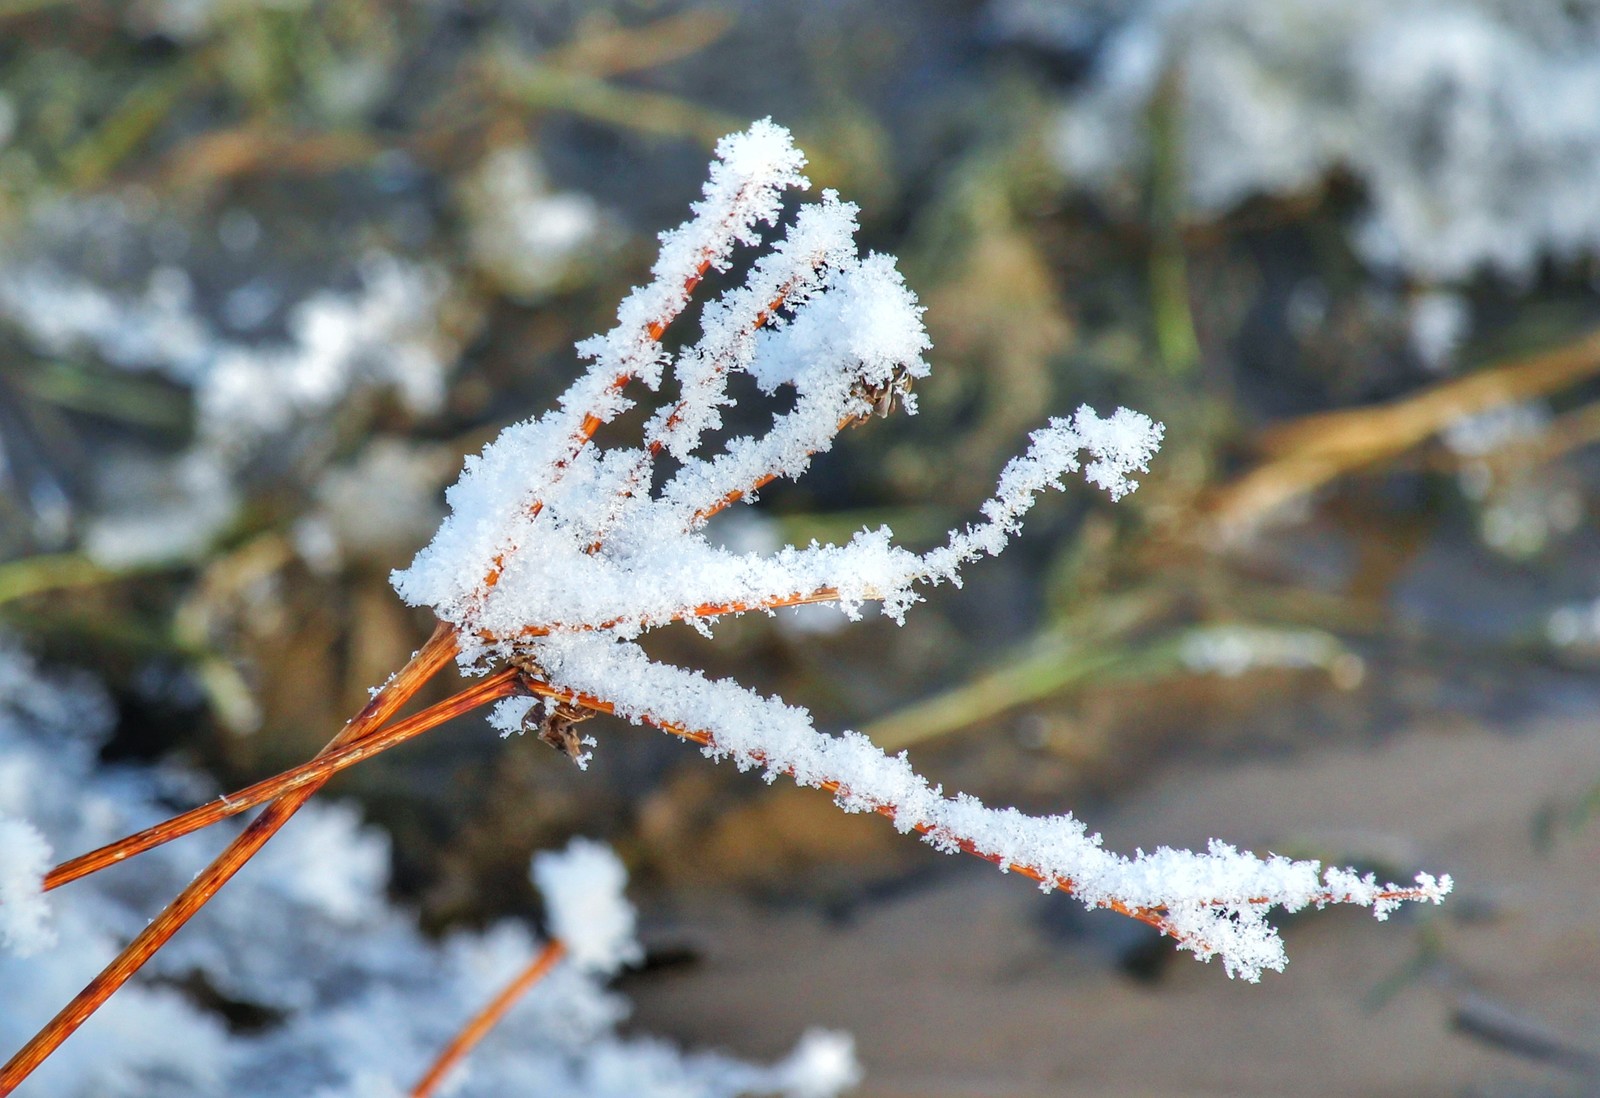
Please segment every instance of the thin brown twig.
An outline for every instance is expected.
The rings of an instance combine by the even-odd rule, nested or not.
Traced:
[[[317,782],[298,788],[272,803],[61,1011],[0,1069],[0,1098],[11,1093],[158,950],[303,806],[323,783]],[[453,628],[440,623],[427,643],[332,740],[325,751],[335,750],[360,739],[381,726],[433,676],[446,665],[458,650],[458,638]]]
[[[433,1064],[412,1089],[410,1098],[430,1098],[448,1073],[472,1050],[518,1001],[562,959],[566,951],[564,943],[558,939],[551,939],[523,971],[502,989],[456,1036],[437,1057]]]
[[[388,725],[338,750],[326,751],[304,763],[69,860],[52,869],[44,878],[43,890],[51,890],[311,784],[320,784],[337,772],[409,740],[473,709],[519,692],[520,672],[508,668],[409,718]]]
[[[701,603],[662,621],[680,622],[695,618],[715,617],[837,601],[840,596],[836,587],[824,587],[808,592],[775,596],[750,603],[736,601],[724,603]],[[613,618],[596,625],[578,625],[524,626],[513,636],[516,641],[527,641],[559,632],[610,631],[629,619]],[[480,631],[479,636],[487,644],[497,644],[507,639],[488,631]],[[879,597],[870,591],[859,595],[863,599],[873,599]]]

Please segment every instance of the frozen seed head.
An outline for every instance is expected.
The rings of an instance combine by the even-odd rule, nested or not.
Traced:
[[[757,225],[776,223],[784,190],[805,187],[802,158],[783,129],[766,120],[721,142],[704,193],[686,224],[664,234],[652,281],[629,295],[612,330],[578,345],[589,366],[551,413],[513,426],[468,462],[448,497],[452,513],[408,569],[394,574],[396,589],[411,604],[426,605],[463,631],[463,664],[475,668],[525,647],[530,635],[577,628],[629,637],[660,624],[804,602],[834,602],[852,617],[862,601],[881,601],[896,618],[915,601],[917,585],[957,580],[963,562],[1001,549],[1039,492],[1076,470],[1117,498],[1135,488],[1130,474],[1145,469],[1160,440],[1161,425],[1123,408],[1104,420],[1087,407],[1036,432],[1028,453],[1008,466],[982,523],[952,534],[946,547],[921,556],[897,547],[889,530],[863,531],[846,544],[787,547],[772,555],[739,554],[714,546],[703,535],[705,519],[737,501],[748,502],[771,478],[800,476],[846,425],[901,405],[911,412],[910,383],[928,374],[922,309],[889,255],[856,253],[857,208],[830,191],[799,209],[752,264],[746,281],[703,305],[698,341],[671,356],[660,345],[661,330],[684,310],[701,271],[728,264],[737,246],[758,244]],[[730,401],[728,381],[743,372],[769,395],[786,390],[792,399],[764,433],[708,443]],[[594,445],[593,430],[631,406],[630,381],[654,390],[668,369],[678,383],[679,399],[660,402],[638,447]],[[654,489],[654,460],[664,452],[677,459],[677,469]]]

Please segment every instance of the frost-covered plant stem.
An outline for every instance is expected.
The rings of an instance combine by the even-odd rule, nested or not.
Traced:
[[[1131,491],[1161,439],[1161,426],[1124,408],[1104,419],[1087,406],[1034,432],[1027,453],[1007,464],[980,521],[950,534],[945,545],[920,555],[896,546],[888,529],[862,530],[848,544],[785,548],[770,557],[730,553],[704,538],[704,519],[778,476],[797,477],[845,425],[910,402],[909,382],[928,373],[921,313],[888,256],[855,254],[855,209],[828,191],[781,228],[774,219],[779,188],[805,185],[788,135],[769,122],[723,141],[703,198],[686,224],[665,235],[653,281],[625,300],[613,331],[579,346],[593,364],[551,414],[514,426],[473,458],[448,496],[452,514],[394,584],[403,598],[460,627],[463,669],[480,673],[507,661],[527,671],[529,688],[555,702],[545,720],[604,710],[699,741],[708,754],[831,791],[846,810],[878,812],[945,851],[966,851],[1162,929],[1202,958],[1220,957],[1229,973],[1253,980],[1287,961],[1266,911],[1348,902],[1369,906],[1380,918],[1403,900],[1439,900],[1451,885],[1423,874],[1405,888],[1313,862],[1251,855],[1214,841],[1204,853],[1163,849],[1130,857],[1112,854],[1071,815],[1036,818],[945,793],[858,734],[824,735],[802,709],[648,659],[635,640],[649,630],[685,621],[705,633],[724,614],[831,601],[853,618],[868,600],[899,621],[928,585],[960,582],[963,565],[1002,550],[1040,494],[1076,471],[1116,499]],[[778,230],[744,284],[703,307],[698,342],[667,356],[644,321],[681,310],[682,290],[752,237],[758,219]],[[656,391],[670,367],[681,395],[647,422],[644,446],[573,446],[633,405],[614,380],[629,377]],[[762,392],[792,397],[764,435],[714,441],[735,373],[745,373]],[[538,714],[529,701],[517,699],[498,706],[496,724],[510,732]],[[677,464],[659,476],[654,461],[665,451]]]
[[[686,622],[705,633],[723,615],[829,601],[853,619],[868,600],[899,621],[928,585],[960,582],[963,565],[1002,550],[1040,494],[1077,472],[1116,499],[1131,491],[1160,443],[1162,426],[1124,408],[1103,419],[1087,406],[1034,432],[1026,453],[1007,464],[979,520],[921,555],[896,546],[888,529],[863,530],[845,545],[789,547],[770,557],[730,553],[704,537],[706,520],[779,477],[796,477],[849,425],[914,404],[909,384],[928,372],[922,314],[889,257],[856,255],[854,207],[829,191],[800,211],[751,267],[746,284],[703,306],[699,341],[669,357],[660,340],[709,270],[728,266],[736,246],[758,244],[760,223],[777,228],[783,190],[804,187],[803,158],[780,127],[765,121],[724,140],[691,220],[664,236],[652,280],[623,301],[615,328],[578,346],[591,365],[549,414],[511,427],[467,465],[448,497],[453,513],[394,585],[406,602],[430,607],[440,622],[431,639],[311,763],[57,868],[52,883],[61,883],[270,798],[267,809],[0,1073],[0,1096],[9,1092],[172,936],[339,769],[496,697],[494,723],[509,734],[538,717],[545,736],[585,762],[573,722],[604,711],[697,742],[707,755],[830,792],[846,811],[872,811],[946,852],[964,852],[1155,927],[1204,959],[1219,956],[1230,974],[1252,980],[1287,963],[1280,940],[1267,911],[1357,902],[1382,918],[1402,901],[1440,901],[1451,882],[1419,873],[1414,886],[1381,885],[1370,875],[1272,856],[1263,859],[1215,841],[1202,853],[1164,849],[1126,857],[1109,852],[1072,816],[1031,817],[943,791],[857,733],[829,736],[814,728],[807,713],[732,683],[652,662],[634,641],[651,628]],[[764,393],[791,397],[764,436],[716,440],[735,373],[745,373]],[[681,396],[647,420],[642,446],[597,445],[597,431],[631,407],[630,383],[657,392],[670,365]],[[445,703],[386,728],[401,706],[453,658],[468,674],[496,673]],[[663,454],[675,461],[669,476],[656,476]]]
[[[780,775],[831,794],[849,812],[869,811],[892,820],[902,831],[914,831],[938,848],[972,855],[1039,883],[1045,889],[1072,893],[1081,891],[1074,879],[1040,864],[1014,860],[998,850],[986,848],[982,842],[953,830],[947,822],[908,816],[903,805],[859,793],[837,778],[798,774],[794,766],[775,761],[757,748],[734,752],[718,742],[714,734],[644,712],[632,713],[634,719],[699,746],[712,758],[733,756],[741,768],[762,767],[769,781]],[[1381,910],[1406,902],[1438,902],[1449,889],[1448,877],[1441,883],[1424,874],[1415,886],[1377,885],[1371,877],[1357,878],[1343,871],[1328,870],[1327,887],[1309,889],[1293,906],[1322,906],[1338,903],[1356,903]],[[1222,953],[1223,947],[1200,936],[1168,916],[1165,904],[1131,905],[1113,894],[1091,899],[1090,906],[1101,907],[1145,923],[1176,939],[1181,946],[1205,957]],[[599,712],[616,713],[616,706],[603,699],[525,679],[524,687],[534,694]],[[1199,900],[1201,906],[1220,907],[1233,905],[1267,908],[1286,902],[1282,894],[1263,894]]]

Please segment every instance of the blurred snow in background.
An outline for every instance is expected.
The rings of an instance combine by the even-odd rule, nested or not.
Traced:
[[[1354,178],[1367,200],[1351,239],[1368,262],[1428,281],[1451,282],[1487,269],[1514,280],[1530,278],[1543,258],[1570,263],[1600,250],[1600,206],[1593,199],[1600,157],[1600,5],[1585,1],[1561,4],[1538,0],[1130,0],[1124,3],[1073,6],[1079,37],[1103,36],[1087,85],[1063,106],[1056,144],[1057,161],[1068,177],[1114,203],[1138,193],[1129,184],[1149,169],[1147,116],[1161,96],[1172,97],[1178,112],[1184,200],[1194,217],[1216,217],[1252,197],[1293,195],[1319,188],[1335,172]]]
[[[52,1057],[18,1093],[66,1098],[115,1095],[358,1095],[383,1086],[396,1094],[422,1073],[460,1027],[533,958],[539,944],[524,922],[502,921],[484,931],[456,931],[437,941],[422,936],[412,916],[388,902],[389,842],[346,805],[311,803],[149,966],[150,978],[128,985],[88,1022],[64,1054]],[[825,1098],[852,1084],[859,1076],[848,1037],[814,1030],[780,1064],[760,1068],[711,1053],[683,1054],[665,1042],[618,1034],[628,1003],[604,983],[640,955],[621,862],[601,844],[578,842],[564,852],[541,854],[534,866],[555,931],[567,936],[577,964],[559,964],[467,1061],[457,1095],[651,1096],[772,1094]],[[180,767],[99,766],[95,757],[108,731],[109,708],[92,680],[45,677],[7,642],[0,651],[0,902],[8,902],[12,854],[34,852],[39,836],[16,834],[19,819],[31,820],[59,852],[82,852],[163,817],[171,804],[202,799],[206,782]],[[209,832],[163,846],[65,887],[48,898],[60,944],[47,949],[36,932],[0,958],[0,1044],[19,1046],[88,980],[218,849],[224,837]]]

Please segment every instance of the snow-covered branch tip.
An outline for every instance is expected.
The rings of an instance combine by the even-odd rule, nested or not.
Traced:
[[[797,478],[846,426],[915,406],[912,383],[928,374],[922,310],[889,256],[856,252],[856,207],[829,190],[779,226],[784,191],[805,188],[804,160],[783,129],[765,120],[720,142],[703,197],[687,223],[665,234],[651,281],[624,300],[614,329],[578,345],[589,366],[552,412],[511,427],[467,463],[448,496],[451,512],[432,541],[393,582],[407,603],[429,606],[458,632],[462,668],[476,673],[505,660],[524,670],[530,688],[565,713],[606,710],[696,739],[709,754],[831,791],[846,810],[880,812],[941,848],[974,853],[1074,894],[1092,907],[1110,907],[1153,923],[1202,957],[1220,956],[1231,973],[1249,978],[1283,965],[1282,943],[1264,917],[1270,908],[1358,902],[1382,914],[1400,900],[1439,900],[1450,882],[1422,876],[1413,887],[1386,886],[1311,862],[1256,857],[1215,842],[1204,854],[1166,850],[1129,858],[1109,853],[1070,815],[1036,819],[941,791],[855,733],[829,736],[813,728],[807,713],[730,684],[650,661],[632,641],[644,631],[678,621],[706,630],[720,615],[824,601],[853,617],[870,600],[898,621],[929,584],[958,583],[965,563],[1002,551],[1041,492],[1077,472],[1117,500],[1134,489],[1161,441],[1162,425],[1124,408],[1104,418],[1086,406],[1035,431],[1025,454],[1008,462],[978,521],[951,533],[944,545],[922,555],[899,547],[887,527],[861,531],[843,545],[790,546],[768,556],[734,553],[705,537],[706,519],[780,477]],[[671,354],[660,343],[708,269],[727,269],[740,245],[756,246],[760,223],[774,227],[775,240],[749,263],[746,280],[701,307],[698,340]],[[787,396],[765,433],[716,441],[732,375],[743,373],[765,394]],[[656,393],[670,370],[678,398],[660,401],[637,446],[599,444],[595,432],[634,405],[629,383]],[[506,731],[524,728],[538,702],[519,697],[499,703],[493,722]],[[654,464],[664,452],[676,463],[664,474]]]

